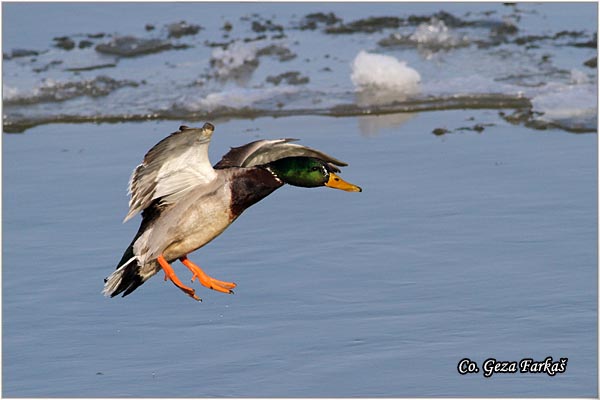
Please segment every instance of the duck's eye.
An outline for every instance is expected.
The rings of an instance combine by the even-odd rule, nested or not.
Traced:
[[[320,168],[316,166],[315,166],[310,169],[313,171],[318,171]]]

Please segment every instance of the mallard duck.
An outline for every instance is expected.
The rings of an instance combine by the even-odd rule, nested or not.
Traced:
[[[320,151],[293,143],[294,139],[259,140],[230,150],[213,168],[208,157],[208,147],[215,128],[212,124],[206,122],[201,129],[184,126],[161,141],[148,151],[142,163],[134,169],[129,183],[130,203],[124,223],[141,211],[142,221],[139,230],[126,250],[113,273],[105,279],[104,294],[111,297],[121,294],[127,296],[162,269],[165,274],[165,280],[169,280],[187,295],[200,301],[194,290],[181,282],[170,264],[179,259],[192,273],[192,283],[196,278],[204,286],[220,292],[231,293],[236,284],[211,278],[188,258],[188,254],[204,246],[220,234],[248,208],[285,184],[307,188],[325,186],[351,192],[361,192],[361,188],[343,180],[336,174],[345,163]]]

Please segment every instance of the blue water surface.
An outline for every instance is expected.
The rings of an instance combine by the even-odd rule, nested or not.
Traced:
[[[129,174],[149,147],[178,127],[171,122],[92,125],[51,125],[3,138],[3,395],[7,397],[152,397],[517,396],[594,396],[597,390],[597,135],[532,130],[507,124],[493,111],[451,111],[413,115],[401,124],[392,117],[339,118],[305,117],[215,122],[217,127],[210,152],[214,162],[231,147],[262,137],[298,137],[305,144],[330,153],[349,163],[342,177],[363,187],[363,193],[284,187],[250,209],[219,238],[190,257],[215,277],[239,283],[234,296],[197,288],[205,302],[195,303],[157,275],[127,298],[102,298],[102,279],[111,272],[137,229],[138,219],[122,226],[127,207],[126,188]],[[526,357],[540,360],[569,357],[567,372],[553,377],[542,374],[459,375],[456,364],[467,356],[481,366],[486,358],[517,361]],[[469,126],[469,117],[492,124],[481,133],[464,130],[441,136],[431,134],[433,128]],[[175,264],[182,279],[188,279],[187,270]]]

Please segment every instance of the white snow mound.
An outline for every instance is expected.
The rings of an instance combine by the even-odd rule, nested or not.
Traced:
[[[420,74],[414,69],[407,66],[406,62],[400,61],[393,56],[369,53],[363,50],[359,52],[352,63],[352,70],[351,79],[357,90],[370,89],[381,89],[400,92],[407,94],[412,94],[418,92],[421,79]]]

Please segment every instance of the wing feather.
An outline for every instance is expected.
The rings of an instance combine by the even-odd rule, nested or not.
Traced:
[[[347,166],[347,164],[327,154],[312,148],[293,143],[296,139],[287,138],[287,139],[260,140],[252,142],[240,147],[232,148],[213,168],[220,169],[234,167],[251,167],[266,164],[283,158],[301,156],[318,158],[327,162],[334,171],[339,172],[339,168],[335,166]]]
[[[139,212],[148,207],[153,200],[160,198],[166,203],[171,203],[197,185],[211,181],[216,175],[208,159],[208,146],[215,127],[207,122],[202,128],[189,128],[183,125],[179,131],[173,133],[154,146],[145,156],[143,162],[134,169],[129,184],[129,192],[131,196],[129,204],[129,211],[123,222],[130,219]]]

